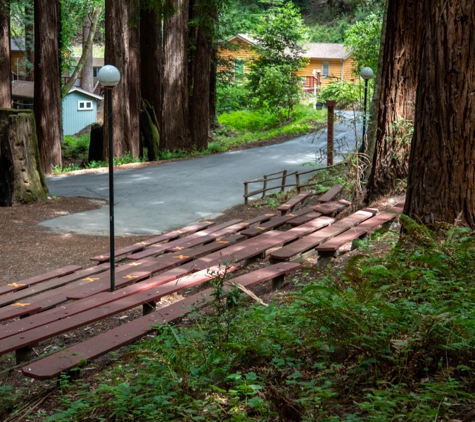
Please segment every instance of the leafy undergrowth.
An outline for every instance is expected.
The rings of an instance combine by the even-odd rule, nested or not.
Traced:
[[[403,217],[404,234],[399,238],[392,234],[394,245],[388,255],[377,259],[366,242],[338,277],[329,271],[322,275],[308,268],[311,281],[300,282],[300,291],[284,296],[279,304],[245,306],[236,290],[224,298],[223,279],[214,281],[217,299],[211,310],[185,326],[164,326],[155,337],[136,346],[101,377],[97,385],[70,382],[66,377],[62,379],[56,414],[47,418],[37,414],[34,420],[63,421],[395,421],[423,421],[462,420],[474,408],[475,376],[474,369],[475,317],[474,313],[475,291],[472,268],[475,260],[474,233],[464,228],[438,228],[437,234]]]

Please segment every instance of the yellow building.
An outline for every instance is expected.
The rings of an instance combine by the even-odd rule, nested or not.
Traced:
[[[351,56],[351,52],[347,51],[343,44],[329,43],[307,43],[306,50],[303,56],[308,58],[308,63],[305,68],[300,69],[296,74],[302,77],[304,89],[308,91],[314,91],[314,84],[321,85],[326,85],[337,79],[355,82],[357,78],[353,73],[354,66],[354,62]],[[221,49],[219,53],[220,57],[229,59],[234,62],[234,73],[246,73],[250,62],[256,53],[249,48],[255,45],[255,40],[247,34],[239,34],[232,37],[227,40],[230,44],[235,45],[237,49]]]

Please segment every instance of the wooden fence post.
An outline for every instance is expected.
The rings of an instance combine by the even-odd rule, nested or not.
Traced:
[[[334,141],[334,108],[337,102],[333,100],[327,100],[326,105],[328,110],[327,125],[327,166],[333,165]]]

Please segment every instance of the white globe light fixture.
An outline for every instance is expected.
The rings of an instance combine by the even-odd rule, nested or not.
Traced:
[[[108,88],[113,88],[119,83],[120,79],[120,72],[115,66],[111,65],[104,65],[99,71],[97,76],[99,81],[103,87]]]
[[[367,94],[368,80],[372,78],[374,74],[373,70],[369,67],[365,67],[361,69],[360,76],[365,80],[364,97],[364,108],[363,123],[362,144],[360,150],[360,152],[364,152],[365,136],[366,127],[367,109]]]
[[[368,80],[372,78],[374,74],[372,69],[369,67],[364,67],[361,71],[361,73],[360,74],[363,79]]]
[[[99,71],[97,76],[100,83],[107,91],[108,115],[108,119],[109,159],[109,203],[110,225],[110,290],[115,291],[115,258],[114,225],[114,186],[113,169],[114,165],[113,160],[114,156],[113,143],[112,112],[112,89],[120,82],[120,72],[114,65],[104,65]]]

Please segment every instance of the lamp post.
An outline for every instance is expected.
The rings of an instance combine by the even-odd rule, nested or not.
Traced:
[[[363,126],[363,131],[362,135],[363,143],[364,145],[364,141],[366,126],[367,103],[367,94],[368,80],[372,78],[373,76],[373,70],[369,67],[364,67],[361,71],[360,76],[365,80],[364,97],[364,105]]]
[[[98,80],[107,92],[108,112],[108,120],[109,162],[109,207],[110,229],[110,290],[115,291],[115,256],[114,233],[114,197],[113,160],[114,156],[113,145],[112,114],[112,89],[117,85],[120,80],[120,73],[118,69],[111,65],[105,65],[98,71]]]

